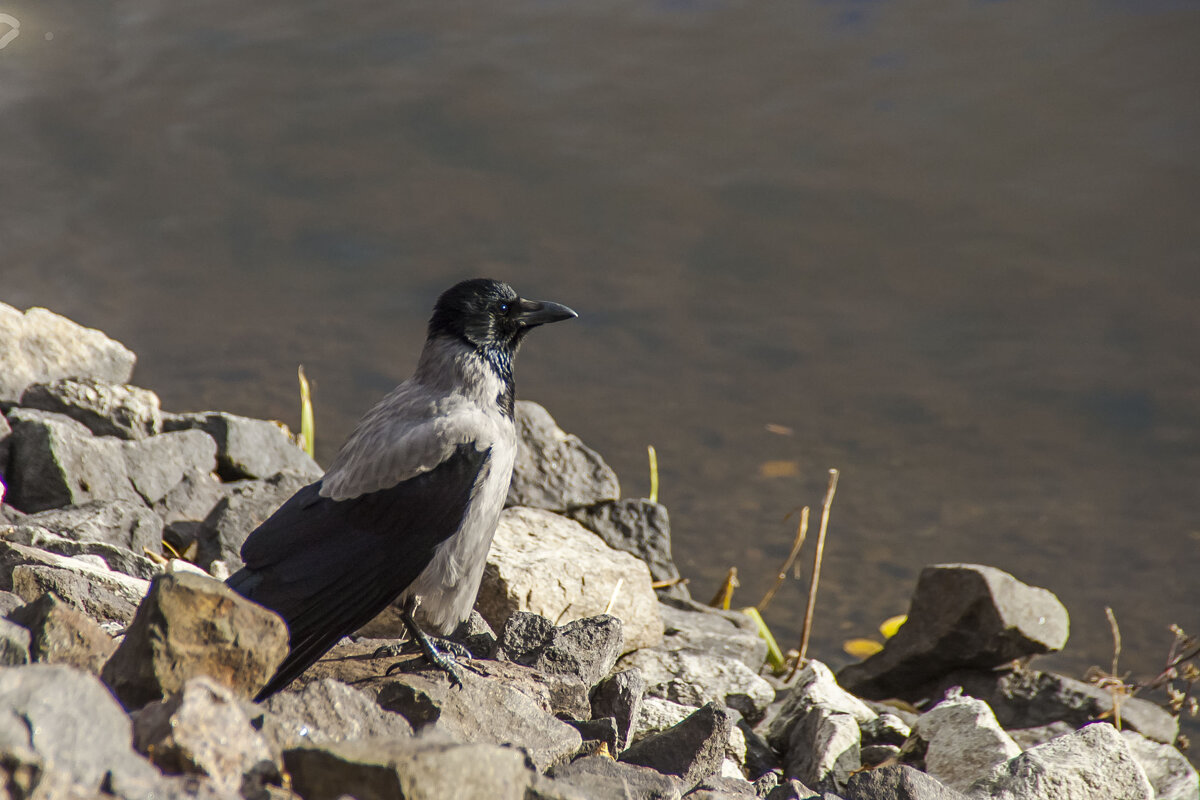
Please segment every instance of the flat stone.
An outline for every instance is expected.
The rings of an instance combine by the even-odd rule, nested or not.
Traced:
[[[103,679],[127,708],[136,709],[180,691],[191,677],[208,676],[242,696],[253,696],[266,684],[287,653],[288,632],[279,616],[245,599],[219,581],[188,573],[163,574],[154,579],[121,644],[102,670]]]
[[[620,756],[621,761],[652,768],[659,772],[677,776],[690,787],[719,771],[729,740],[733,719],[724,707],[715,703],[708,703],[671,728],[648,736],[630,746]]]
[[[216,440],[218,469],[223,479],[229,481],[243,479],[266,479],[280,472],[293,472],[306,478],[305,483],[319,479],[324,471],[295,442],[281,423],[244,417],[224,412],[201,412],[192,414],[168,415],[163,422],[166,430],[200,429]]]
[[[620,498],[619,482],[615,473],[596,452],[585,446],[578,437],[562,431],[544,407],[529,401],[517,401],[516,406],[517,454],[506,505],[546,509],[552,511],[564,511]]]
[[[591,696],[591,711],[594,718],[610,717],[614,719],[617,730],[617,752],[624,749],[628,744],[643,703],[646,686],[645,678],[637,668],[620,671],[610,676],[597,685]]]
[[[565,783],[579,790],[588,798],[620,798],[624,800],[681,800],[683,785],[678,781],[649,768],[616,761],[603,756],[594,755],[581,758],[551,770],[550,775],[558,782]]]
[[[149,584],[145,581],[110,570],[101,559],[88,556],[66,557],[0,539],[0,587],[9,588],[26,602],[32,602],[47,592],[52,592],[97,621],[128,622]]]
[[[30,635],[29,655],[32,661],[40,663],[65,664],[97,675],[116,647],[116,643],[96,622],[52,593],[47,593],[28,604],[11,612],[8,618],[27,629]]]
[[[890,765],[871,770],[864,770],[853,775],[849,780],[845,796],[846,800],[966,800],[966,796],[943,785],[934,778],[914,768],[903,765]]]
[[[1122,730],[1121,734],[1134,758],[1144,770],[1153,790],[1155,800],[1200,800],[1200,779],[1195,768],[1182,753],[1173,746],[1152,741],[1132,730]]]
[[[198,546],[196,562],[208,569],[213,561],[219,560],[236,565],[241,563],[240,550],[249,534],[275,512],[285,501],[310,482],[307,477],[291,472],[281,472],[265,480],[241,481],[226,487],[224,495],[201,524],[196,534]]]
[[[622,626],[620,620],[610,615],[603,615],[573,621],[557,627],[549,619],[527,612],[517,612],[510,616],[504,627],[497,656],[498,660],[508,660],[549,673],[575,676],[589,687],[593,686],[611,671],[622,650]]]
[[[659,610],[664,622],[664,639],[657,648],[663,650],[684,650],[726,659],[737,659],[757,673],[766,661],[767,645],[752,626],[738,624],[734,620],[738,615],[750,622],[741,612],[721,612],[696,603],[671,598],[659,603]]]
[[[1033,748],[995,767],[991,775],[974,783],[966,793],[971,796],[995,798],[999,800],[1122,800],[1153,800],[1153,788],[1123,737],[1111,724],[1097,723]]]
[[[525,610],[564,623],[609,612],[622,621],[625,651],[652,646],[661,642],[663,627],[648,568],[635,557],[608,547],[597,536],[571,520],[543,510],[528,508],[512,508],[504,510],[485,567],[476,607],[494,629],[502,629],[510,614]]]
[[[96,435],[117,437],[123,439],[142,439],[162,432],[162,415],[159,398],[151,391],[126,384],[110,384],[90,378],[62,378],[52,382],[32,384],[23,392],[19,406],[63,414],[83,424]]]
[[[146,557],[135,553],[122,546],[96,541],[79,541],[56,534],[38,526],[19,525],[10,534],[2,534],[7,540],[66,557],[93,556],[102,560],[108,570],[147,581],[163,570],[160,566]]]
[[[664,652],[656,649],[643,649],[623,657],[617,664],[624,669],[636,667],[643,673],[647,683],[646,695],[662,698],[686,705],[697,706],[714,701],[735,709],[752,722],[760,720],[775,697],[775,692],[771,685],[741,662],[681,650]]]
[[[597,534],[612,548],[630,553],[646,563],[655,582],[679,581],[680,574],[672,555],[669,515],[665,506],[645,499],[623,499],[603,502],[590,506],[569,510],[569,516]],[[686,586],[678,583],[663,591],[682,597],[690,597]]]
[[[402,715],[378,707],[371,694],[331,679],[322,679],[311,682],[300,691],[285,691],[274,694],[261,704],[261,732],[279,752],[308,743],[318,744],[359,739],[408,737],[413,735],[413,728]]]
[[[47,383],[61,378],[87,377],[110,383],[123,384],[130,380],[136,359],[132,351],[98,330],[85,327],[43,308],[31,308],[24,312],[0,302],[0,363],[5,366],[0,372],[0,404],[17,402],[27,387],[35,383]]]
[[[994,765],[1005,762],[1021,753],[1021,749],[1000,726],[986,703],[975,698],[951,696],[923,714],[913,727],[913,736],[925,743],[924,771],[946,786],[963,792],[977,780],[985,776]]]
[[[149,550],[161,554],[162,520],[139,500],[100,500],[73,506],[48,510],[28,515],[21,520],[18,526],[36,526],[68,539],[84,542],[101,542],[122,547],[136,554]]]
[[[993,567],[965,564],[945,564],[926,567],[919,577],[905,624],[888,640],[881,651],[862,662],[845,667],[838,675],[838,683],[857,696],[874,699],[899,698],[913,699],[912,693],[951,671],[960,668],[989,669],[1019,658],[1060,650],[1067,641],[1069,625],[1067,611],[1050,591],[1024,584],[1011,575]]]

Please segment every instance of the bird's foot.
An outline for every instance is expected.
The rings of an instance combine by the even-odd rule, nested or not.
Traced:
[[[419,648],[427,664],[445,673],[454,687],[462,688],[461,667],[480,675],[484,674],[481,670],[470,663],[472,657],[469,651],[462,645],[449,640],[422,635],[420,639],[402,646],[394,645],[383,645],[375,651],[374,657],[392,657],[400,655],[414,643]],[[390,664],[384,675],[389,676],[396,672],[408,672],[423,667],[422,659],[412,658]]]

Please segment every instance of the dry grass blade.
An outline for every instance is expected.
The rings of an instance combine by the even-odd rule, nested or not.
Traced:
[[[801,512],[801,516],[792,548],[777,575],[775,583],[765,594],[756,607],[760,613],[764,611],[786,579],[788,571],[798,557],[806,538],[810,511],[809,507],[805,506]]]
[[[310,383],[307,379],[303,366],[298,365],[298,378],[300,387],[301,405],[301,429],[300,438],[302,447],[311,458],[315,458],[315,431]]]
[[[624,578],[619,578],[614,587],[611,597],[603,613],[606,614],[610,614],[617,601],[620,591],[623,585]]]
[[[738,580],[736,567],[730,567],[728,571],[727,576],[709,604],[710,606],[729,610],[731,603],[734,591],[740,584]]]
[[[836,490],[839,474],[838,469],[830,469],[830,479],[823,503],[822,516],[814,554],[813,566],[797,658],[787,679],[789,681],[793,679],[801,664],[805,661],[811,630],[827,528],[831,506]]]
[[[653,445],[647,445],[650,476],[650,488],[648,500],[652,503],[657,503],[658,499],[658,491],[659,481],[656,451]]]
[[[1111,607],[1105,606],[1105,613],[1111,628],[1114,644],[1114,650],[1112,664],[1111,675],[1120,687],[1111,686],[1110,691],[1112,698],[1114,723],[1117,730],[1121,730],[1122,726],[1121,715],[1121,704],[1126,694],[1126,689],[1119,677],[1118,664],[1121,648],[1121,636],[1115,615]]]

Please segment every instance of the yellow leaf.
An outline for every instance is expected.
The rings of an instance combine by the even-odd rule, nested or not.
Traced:
[[[771,478],[792,477],[799,474],[799,467],[797,461],[776,460],[763,462],[759,468],[760,476],[766,478]]]
[[[883,645],[873,640],[864,638],[857,638],[848,640],[843,643],[843,649],[847,654],[860,659],[864,659],[882,650]]]
[[[879,630],[886,640],[895,636],[900,627],[907,621],[907,615],[897,615],[887,619],[879,626]]]

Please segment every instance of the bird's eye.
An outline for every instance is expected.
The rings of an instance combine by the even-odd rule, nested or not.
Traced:
[[[510,308],[509,303],[505,302],[501,302],[498,307],[499,312],[502,314],[507,314]]]

